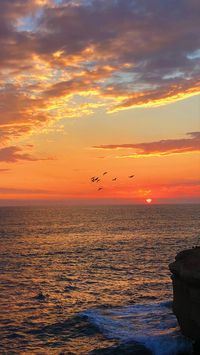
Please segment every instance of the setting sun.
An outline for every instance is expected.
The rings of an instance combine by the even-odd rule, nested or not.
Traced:
[[[153,203],[152,202],[152,200],[153,199],[150,198],[146,199],[146,203],[149,204]]]

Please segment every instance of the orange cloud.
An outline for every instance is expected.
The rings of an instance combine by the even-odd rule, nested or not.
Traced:
[[[32,155],[28,153],[25,152],[24,153],[22,148],[15,146],[8,146],[10,147],[1,148],[0,151],[0,162],[13,163],[17,162],[18,161],[32,161],[45,160],[49,159],[48,160],[51,158],[39,158]]]
[[[163,105],[177,101],[185,99],[192,96],[200,94],[200,82],[197,77],[194,82],[194,80],[183,81],[178,84],[171,84],[166,88],[158,88],[154,90],[149,89],[143,92],[132,92],[134,93],[129,92],[124,98],[122,96],[119,104],[113,105],[109,110],[109,112],[114,112],[135,107],[154,107]],[[121,93],[115,92],[115,88],[113,88],[111,94],[117,97],[123,94]],[[110,95],[109,91],[106,95]]]
[[[190,137],[186,138],[174,139],[169,139],[151,142],[139,143],[133,144],[135,143],[125,144],[110,144],[104,145],[94,146],[94,148],[101,149],[130,149],[134,152],[124,157],[138,157],[163,156],[191,152],[200,152],[200,132],[192,132],[186,134]],[[120,156],[123,157],[125,156]]]

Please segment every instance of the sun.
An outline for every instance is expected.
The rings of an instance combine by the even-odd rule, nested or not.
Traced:
[[[145,200],[147,204],[151,204],[152,203],[152,199],[150,198],[149,198]]]

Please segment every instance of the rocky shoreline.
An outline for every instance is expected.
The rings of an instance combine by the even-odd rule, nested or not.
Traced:
[[[176,257],[174,262],[169,265],[169,268],[172,274],[173,290],[173,311],[177,318],[182,334],[187,337],[193,340],[194,345],[193,347],[195,355],[200,354],[200,247],[196,247],[191,249],[185,250],[178,253]]]

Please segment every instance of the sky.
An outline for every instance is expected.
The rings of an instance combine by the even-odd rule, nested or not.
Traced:
[[[199,0],[56,0],[1,0],[0,25],[0,205],[36,203],[103,204],[178,203],[200,203],[200,24],[200,4]],[[99,177],[100,181],[91,182],[92,176]]]

